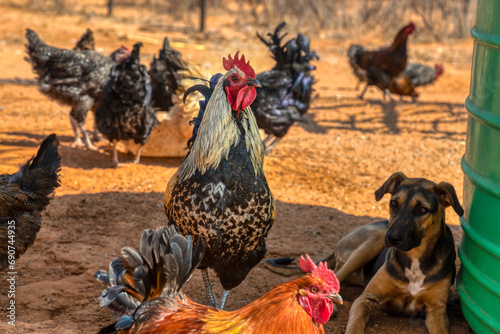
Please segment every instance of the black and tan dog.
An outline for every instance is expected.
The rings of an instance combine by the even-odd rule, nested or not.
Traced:
[[[425,310],[426,314],[426,326],[429,334],[439,334],[448,333],[448,320],[446,312],[446,305],[450,290],[455,278],[455,245],[451,231],[445,223],[445,208],[451,206],[460,217],[464,213],[452,184],[442,182],[438,184],[422,178],[407,178],[403,173],[395,173],[374,193],[378,202],[387,192],[392,195],[390,202],[390,219],[365,225],[353,231],[338,242],[334,253],[326,259],[330,268],[334,269],[339,280],[344,281],[354,273],[360,272],[366,286],[361,296],[356,299],[351,308],[346,333],[351,334],[363,333],[372,311],[379,308],[391,314],[413,315]],[[290,258],[268,260],[266,267],[285,276],[300,272],[297,268],[284,265]]]

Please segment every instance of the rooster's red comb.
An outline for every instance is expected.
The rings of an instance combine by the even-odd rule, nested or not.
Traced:
[[[234,59],[233,59],[229,53],[228,58],[229,59],[223,58],[223,65],[225,70],[228,71],[235,67],[236,67],[249,76],[254,79],[255,79],[256,75],[254,69],[250,66],[249,61],[245,63],[245,57],[243,54],[239,60],[239,51],[235,54]]]
[[[340,290],[340,283],[335,275],[332,270],[328,269],[326,262],[320,262],[317,266],[306,253],[305,258],[301,255],[300,263],[301,269],[305,272],[310,272],[314,276],[319,277],[333,290],[337,292]]]

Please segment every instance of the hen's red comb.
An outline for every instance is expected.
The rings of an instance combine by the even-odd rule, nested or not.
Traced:
[[[326,262],[320,262],[317,267],[316,265],[306,253],[305,258],[301,255],[300,263],[301,269],[305,272],[310,272],[314,276],[319,277],[332,289],[337,292],[340,290],[340,283],[335,275],[332,270],[328,269]]]
[[[243,54],[239,60],[239,51],[235,54],[234,59],[233,59],[229,53],[228,58],[229,59],[223,58],[223,65],[226,71],[228,71],[235,67],[236,67],[249,76],[254,79],[255,79],[256,75],[254,69],[250,66],[249,61],[245,63],[245,57]]]
[[[124,45],[122,44],[121,48],[130,53],[130,49]]]

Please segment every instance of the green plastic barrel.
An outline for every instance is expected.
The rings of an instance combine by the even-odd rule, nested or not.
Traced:
[[[466,101],[468,115],[466,149],[462,162],[462,167],[464,174],[464,193],[465,215],[460,221],[464,232],[459,247],[459,251],[462,267],[457,284],[464,316],[476,334],[500,333],[500,0],[478,0],[476,24],[472,31],[474,42],[470,94]]]

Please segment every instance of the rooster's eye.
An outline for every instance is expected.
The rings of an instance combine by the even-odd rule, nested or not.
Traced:
[[[235,76],[232,76],[233,83],[234,82],[236,82],[240,79],[238,77],[234,75]]]
[[[310,291],[313,293],[317,293],[318,292],[318,288],[316,286],[312,286],[314,287],[311,287]]]

